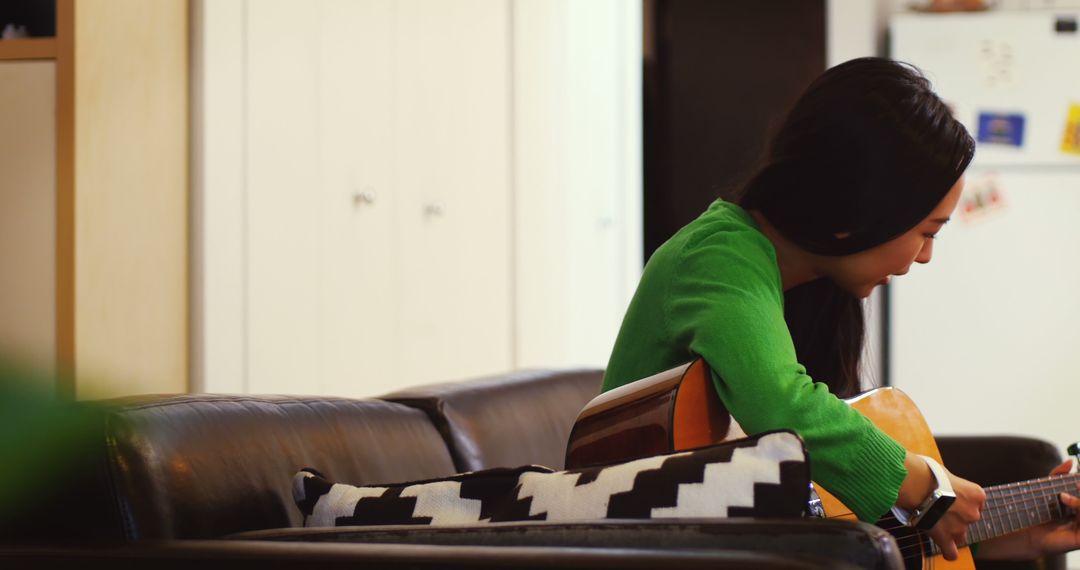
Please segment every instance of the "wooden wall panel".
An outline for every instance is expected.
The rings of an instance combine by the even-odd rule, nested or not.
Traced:
[[[55,202],[55,63],[51,61],[0,62],[0,136],[0,293],[0,352],[36,363],[52,363],[55,351],[55,254],[54,216]]]
[[[74,244],[74,344],[78,398],[145,392],[187,391],[187,355],[188,61],[187,0],[79,0],[74,12]]]

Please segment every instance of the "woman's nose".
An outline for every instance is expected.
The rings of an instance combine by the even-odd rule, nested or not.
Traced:
[[[917,262],[921,264],[926,264],[930,262],[932,257],[933,249],[933,245],[934,241],[930,238],[925,244],[919,253],[915,260]]]

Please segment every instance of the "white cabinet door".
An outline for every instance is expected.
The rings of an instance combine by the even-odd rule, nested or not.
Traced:
[[[319,105],[319,75],[316,63],[320,55],[317,11],[301,8],[292,0],[263,0],[248,3],[247,20],[246,167],[247,183],[247,329],[248,389],[253,392],[318,393],[319,388],[322,342],[320,286],[324,227],[321,204],[322,170]]]
[[[511,367],[510,230],[510,162],[509,5],[507,0],[403,0],[398,2],[397,177],[401,196],[399,226],[401,234],[400,379],[404,384],[461,378],[507,370]]]
[[[565,0],[256,0],[234,14],[244,40],[242,101],[245,109],[236,138],[244,160],[242,221],[245,299],[242,322],[247,391],[371,396],[412,384],[500,372],[516,366],[603,365],[640,270],[640,3],[624,0],[571,1]]]
[[[286,0],[248,3],[247,125],[248,219],[248,389],[253,392],[330,393],[351,396],[374,395],[419,382],[504,371],[511,367],[509,199],[509,14],[507,0],[440,1],[326,0],[304,5]]]
[[[516,0],[514,12],[515,140],[516,326],[517,366],[605,366],[626,308],[641,274],[641,48],[639,35],[641,3],[624,0]]]
[[[321,5],[320,110],[318,122],[322,144],[322,253],[324,261],[321,288],[322,382],[320,391],[345,396],[368,396],[392,389],[396,369],[397,323],[399,254],[396,231],[399,189],[395,187],[396,140],[395,111],[397,104],[394,88],[396,48],[394,39],[396,3],[392,0],[322,0]]]

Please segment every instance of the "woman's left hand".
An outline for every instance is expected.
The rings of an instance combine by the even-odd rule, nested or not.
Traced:
[[[1063,505],[1072,511],[1073,517],[1067,520],[1037,526],[1028,530],[1029,538],[1029,543],[1035,556],[1051,555],[1066,552],[1080,548],[1080,497],[1080,492],[1074,490],[1072,494],[1066,493],[1059,494]],[[1052,471],[1050,475],[1068,474],[1073,463],[1069,460],[1064,462]]]
[[[978,550],[979,559],[1028,559],[1057,554],[1080,549],[1080,493],[1080,483],[1078,489],[1072,493],[1060,493],[1061,503],[1071,511],[1073,516],[1068,519],[1036,526],[1021,532],[1009,535],[983,543]],[[1069,473],[1073,462],[1069,459],[1052,470],[1050,475],[1059,475]]]

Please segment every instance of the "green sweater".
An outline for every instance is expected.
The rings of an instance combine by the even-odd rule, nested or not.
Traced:
[[[903,463],[906,450],[829,391],[825,383],[815,383],[798,360],[784,317],[784,295],[774,247],[746,211],[736,205],[718,200],[703,214],[662,245],[649,260],[624,319],[604,376],[603,391],[676,367],[700,354],[712,369],[715,388],[732,415],[748,434],[783,428],[795,430],[805,440],[811,459],[813,479],[844,502],[863,521],[875,521],[892,507],[906,473]]]

